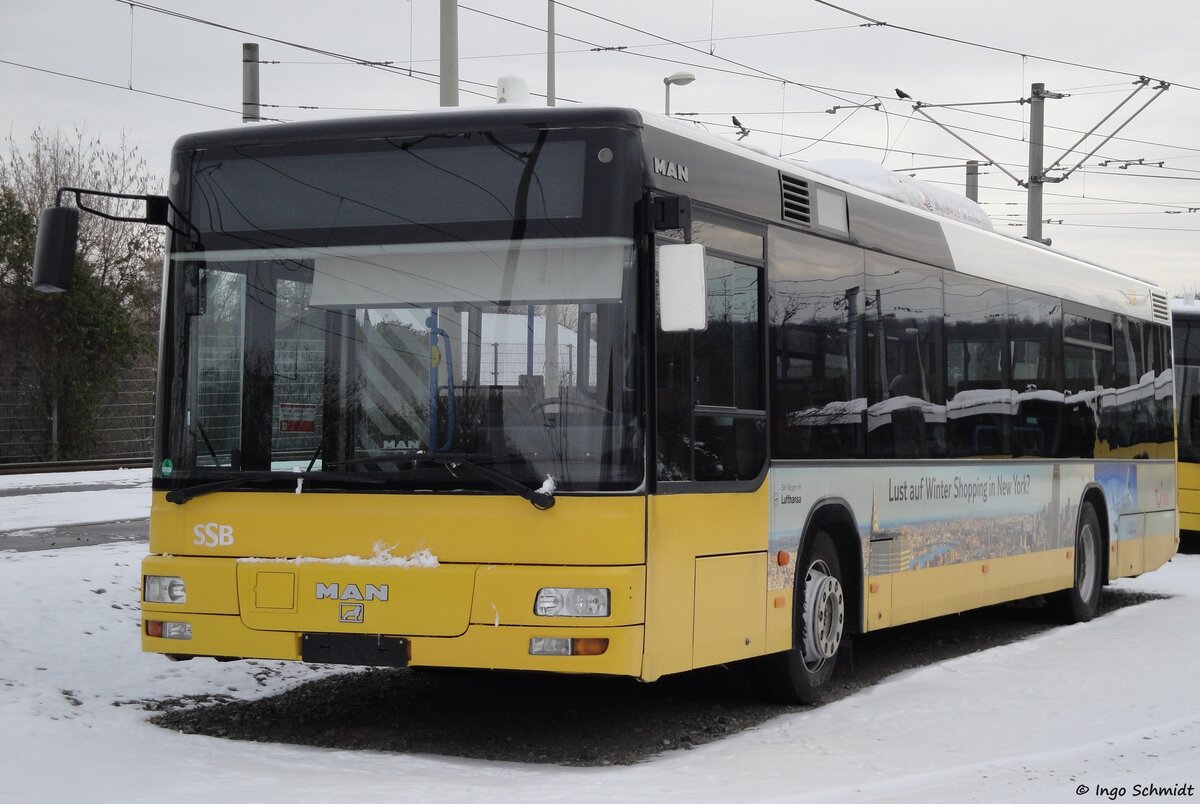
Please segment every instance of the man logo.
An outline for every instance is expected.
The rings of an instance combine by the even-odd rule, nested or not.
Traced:
[[[653,168],[655,173],[684,182],[689,182],[688,168],[683,165],[660,158],[653,158]]]
[[[363,603],[341,603],[339,613],[339,621],[345,623],[360,624],[364,623],[365,607]]]
[[[317,600],[328,599],[346,601],[370,601],[375,600],[384,601],[388,600],[389,589],[387,584],[366,584],[361,588],[355,584],[347,584],[343,586],[337,583],[327,584],[317,582],[315,596]]]

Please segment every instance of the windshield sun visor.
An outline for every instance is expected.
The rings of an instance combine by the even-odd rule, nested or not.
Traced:
[[[519,299],[536,304],[553,301],[594,302],[620,300],[622,274],[600,268],[626,262],[626,252],[633,242],[617,238],[566,239],[435,244],[380,247],[375,254],[330,253],[316,258],[311,305],[322,307],[423,306],[469,301],[505,301]],[[558,269],[562,265],[576,266],[570,273]]]

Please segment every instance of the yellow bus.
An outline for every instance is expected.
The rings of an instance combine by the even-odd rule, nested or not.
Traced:
[[[624,108],[495,108],[254,127],[185,136],[175,146],[169,196],[154,207],[170,211],[149,555],[144,561],[142,648],[174,657],[263,658],[387,666],[486,668],[625,676],[647,681],[705,666],[749,660],[768,695],[786,701],[813,702],[827,685],[846,636],[1041,594],[1069,622],[1092,618],[1105,582],[1161,566],[1177,549],[1168,303],[1159,287],[992,231],[978,208],[860,168],[785,162],[671,121]]]
[[[1174,343],[1174,375],[1177,410],[1179,524],[1181,533],[1194,543],[1200,540],[1200,300],[1175,300],[1172,304]]]

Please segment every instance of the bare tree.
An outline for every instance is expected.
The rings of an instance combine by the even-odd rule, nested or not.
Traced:
[[[49,458],[89,458],[95,449],[96,405],[115,389],[123,372],[142,355],[153,350],[157,328],[162,236],[156,227],[117,222],[86,214],[79,216],[79,248],[69,293],[46,296],[35,293],[30,284],[35,223],[42,208],[54,205],[57,189],[64,186],[112,192],[146,194],[157,183],[124,136],[116,149],[106,149],[99,140],[76,130],[73,136],[37,130],[24,150],[9,136],[7,157],[0,161],[0,343],[0,360],[18,366],[35,378],[46,416],[58,422],[58,448],[51,448]],[[85,203],[110,214],[132,217],[142,214],[141,203],[89,197]]]
[[[31,135],[28,149],[23,150],[11,135],[7,138],[8,159],[0,164],[0,183],[12,191],[28,213],[36,217],[43,208],[55,205],[59,187],[75,187],[130,194],[146,194],[156,191],[162,180],[151,175],[144,160],[123,133],[115,148],[106,148],[99,137],[91,137],[82,129],[76,129],[71,136],[59,130],[48,132],[40,128]],[[157,270],[163,242],[161,231],[156,227],[112,221],[98,216],[85,214],[80,217],[78,240],[79,252],[99,284],[115,289],[127,303],[137,305],[136,294],[152,292],[158,283]],[[92,196],[85,203],[109,214],[128,217],[142,214],[142,203]]]

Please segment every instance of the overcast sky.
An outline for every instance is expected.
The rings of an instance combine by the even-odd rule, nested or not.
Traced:
[[[672,88],[672,108],[715,132],[729,132],[736,114],[758,146],[799,159],[863,158],[903,172],[922,167],[917,176],[961,189],[965,160],[985,158],[917,113],[893,93],[897,87],[926,104],[1011,103],[927,111],[1016,177],[1026,175],[1028,98],[1033,81],[1070,97],[1046,101],[1048,166],[1133,92],[1138,75],[1154,79],[1098,130],[1105,136],[1152,98],[1161,81],[1172,84],[1068,179],[1047,187],[1044,231],[1057,248],[1156,280],[1173,293],[1200,291],[1196,256],[1200,248],[1200,3],[1188,0],[1133,4],[1111,0],[1009,0],[1002,4],[917,0],[902,4],[880,0],[838,0],[839,9],[815,0],[577,1],[556,5],[558,102],[619,104],[662,112],[665,76],[682,69],[696,74],[694,84]],[[255,40],[260,46],[264,116],[296,120],[430,108],[438,105],[438,0],[345,0],[341,3],[283,0],[133,3],[110,0],[0,0],[0,104],[4,131],[23,147],[36,127],[85,130],[115,144],[124,133],[164,179],[171,143],[188,131],[241,126],[241,43]],[[538,97],[546,94],[546,0],[472,0],[459,8],[462,105],[493,103],[498,76],[521,75]],[[981,200],[999,230],[1024,232],[1024,191],[994,166],[981,176]],[[1093,136],[1061,164],[1072,168],[1101,141]],[[357,65],[292,44],[365,61],[393,63],[387,68]],[[1118,167],[1140,159],[1151,165]]]

